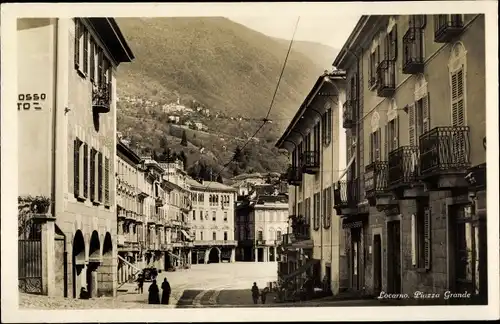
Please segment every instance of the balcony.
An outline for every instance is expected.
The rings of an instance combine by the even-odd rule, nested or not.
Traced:
[[[134,221],[136,220],[135,213],[131,211],[126,211],[126,214],[125,219],[129,221]]]
[[[301,215],[292,215],[290,217],[292,221],[291,228],[292,226],[292,233],[297,241],[309,240],[311,239],[310,230],[310,225],[307,221],[305,217]]]
[[[364,176],[364,184],[366,197],[368,200],[371,206],[376,206],[378,210],[383,210],[389,206],[396,205],[397,203],[392,194],[388,189],[388,161],[377,161],[366,166]]]
[[[297,186],[301,184],[302,182],[302,173],[301,173],[299,168],[294,166],[289,166],[288,170],[287,171],[287,181],[290,185]]]
[[[301,158],[302,164],[302,172],[304,173],[311,174],[315,174],[320,171],[319,170],[319,152],[315,151],[307,151],[302,154]]]
[[[353,99],[347,99],[343,106],[343,128],[348,129],[353,128],[356,124],[356,114],[355,114],[357,107],[357,100]]]
[[[164,206],[165,204],[165,199],[162,197],[157,197],[155,200],[155,204],[158,208],[160,206]]]
[[[395,82],[396,66],[395,61],[385,59],[377,66],[377,95],[380,97],[390,97],[394,94],[396,85],[395,86]]]
[[[334,189],[334,207],[338,215],[353,215],[358,213],[359,189],[359,179],[352,180],[348,180],[338,181]]]
[[[421,28],[410,27],[407,31],[403,37],[403,63],[402,70],[404,74],[414,74],[423,73],[424,69],[423,37],[423,32]]]
[[[447,127],[437,127],[421,135],[419,139],[420,149],[420,177],[430,188],[437,189],[450,189],[460,187],[467,187],[468,183],[464,178],[470,165],[470,156],[469,127],[465,126],[449,126]]]
[[[104,85],[93,85],[92,94],[92,107],[95,112],[100,113],[109,113],[111,106],[111,83]]]
[[[419,172],[419,150],[417,146],[402,146],[390,152],[388,158],[388,188],[396,195],[397,199],[414,199],[418,197],[427,195],[424,191],[423,183],[418,180]]]
[[[126,219],[126,211],[123,209],[119,207],[118,210],[118,214],[117,212],[118,219]]]
[[[444,15],[434,15],[434,41],[437,43],[448,43],[452,41],[456,37],[462,33],[464,28],[463,15],[459,14],[448,14]]]
[[[213,240],[207,241],[203,240],[195,240],[193,243],[194,246],[237,246],[238,242],[234,240]]]

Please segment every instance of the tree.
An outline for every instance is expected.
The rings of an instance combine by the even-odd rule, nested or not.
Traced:
[[[187,137],[185,129],[182,134],[182,136],[181,145],[186,147],[188,146],[187,141]]]
[[[187,157],[185,153],[183,152],[185,151],[181,151],[179,155],[180,160],[183,162],[184,166],[185,169],[187,166]]]
[[[165,151],[168,147],[168,143],[166,139],[167,138],[162,137],[160,138],[160,142],[159,144],[161,149],[163,149]]]

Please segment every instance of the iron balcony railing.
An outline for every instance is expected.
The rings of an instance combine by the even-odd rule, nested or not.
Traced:
[[[394,60],[385,59],[377,66],[377,95],[380,97],[389,97],[393,95],[395,91],[395,83],[396,65]]]
[[[449,126],[447,127],[437,127],[421,135],[419,139],[420,151],[421,176],[430,175],[435,172],[448,171],[465,172],[470,166],[470,153],[469,130],[469,126]]]
[[[292,185],[300,185],[300,184],[302,181],[302,173],[301,173],[299,168],[295,166],[290,165],[287,171],[287,176],[286,178],[289,184]]]
[[[388,156],[388,183],[389,187],[395,187],[403,185],[407,185],[416,182],[419,171],[419,150],[417,146],[402,146],[390,152]]]
[[[359,200],[359,179],[357,178],[353,180],[346,180],[338,181],[334,189],[334,207],[339,208],[356,208]]]
[[[423,30],[420,28],[410,27],[407,31],[403,37],[403,64],[402,69],[404,74],[415,74],[423,72],[424,64],[423,41]]]
[[[92,105],[93,109],[100,113],[106,113],[110,111],[111,103],[111,94],[112,88],[111,83],[103,84],[93,85],[92,92]]]
[[[302,163],[302,171],[306,173],[315,173],[319,168],[319,152],[317,151],[304,151],[306,152],[302,153],[301,159]]]
[[[446,14],[444,15],[434,15],[434,32],[435,30],[434,39],[435,43],[446,43],[451,41],[455,37],[462,33],[464,27],[463,14]]]
[[[365,182],[364,183],[365,191],[368,196],[374,194],[387,191],[388,181],[388,161],[375,161],[368,165],[365,169],[364,178]]]
[[[343,128],[349,129],[351,128],[355,125],[356,121],[356,114],[357,100],[353,99],[347,99],[343,105]]]
[[[299,215],[293,215],[289,217],[292,219],[291,225],[292,229],[292,233],[294,236],[296,240],[306,240],[310,239],[310,225],[307,221],[306,217]]]

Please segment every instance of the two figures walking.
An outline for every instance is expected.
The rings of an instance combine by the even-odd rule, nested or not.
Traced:
[[[251,287],[252,297],[254,304],[258,304],[259,296],[261,299],[262,304],[265,304],[267,295],[269,292],[269,288],[267,287],[260,291],[256,283],[257,282],[254,282],[252,288]]]
[[[149,291],[148,302],[150,304],[160,304],[159,289],[158,284],[157,286],[156,280],[153,280],[148,290]],[[166,278],[165,278],[161,286],[162,291],[161,304],[165,304],[168,305],[171,292],[171,288],[169,283]]]

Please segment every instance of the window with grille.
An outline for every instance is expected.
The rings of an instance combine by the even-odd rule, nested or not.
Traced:
[[[77,138],[74,141],[74,159],[73,163],[74,167],[74,195],[77,199],[80,195],[80,171],[81,173],[80,166],[80,150],[82,145],[82,141]]]
[[[109,176],[110,172],[110,166],[109,159],[107,156],[104,161],[104,205],[106,206],[110,206],[110,183],[109,185],[110,180]]]
[[[370,160],[372,163],[376,161],[380,161],[381,157],[381,131],[379,127],[375,132],[370,133]]]

